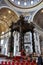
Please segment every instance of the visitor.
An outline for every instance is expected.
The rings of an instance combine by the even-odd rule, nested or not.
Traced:
[[[27,61],[29,65],[31,65],[31,59],[29,54]]]
[[[26,56],[25,50],[23,49],[22,48],[21,55],[22,56]]]
[[[32,54],[28,55],[30,56],[30,62],[32,62]]]
[[[34,56],[32,59],[31,65],[37,65],[36,60],[36,58]]]
[[[38,56],[38,65],[42,65],[42,58],[40,54]]]

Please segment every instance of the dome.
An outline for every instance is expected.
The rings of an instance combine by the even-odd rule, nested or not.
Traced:
[[[14,6],[21,8],[26,8],[34,6],[40,3],[42,0],[8,0],[8,2],[9,2]]]

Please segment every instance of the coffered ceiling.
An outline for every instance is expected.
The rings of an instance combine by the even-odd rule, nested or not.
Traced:
[[[3,8],[1,9],[0,10],[0,35],[4,32],[8,31],[9,29],[9,27],[12,21],[15,22],[17,21],[18,17],[15,12],[14,12],[11,10],[7,8]]]

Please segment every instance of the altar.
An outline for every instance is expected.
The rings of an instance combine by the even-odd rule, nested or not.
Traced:
[[[25,49],[26,52],[31,54],[31,53],[35,53],[35,42],[34,42],[34,28],[35,28],[34,24],[32,22],[31,23],[28,23],[28,21],[25,20],[25,18],[23,17],[23,15],[20,16],[20,19],[15,23],[12,22],[11,26],[10,26],[10,29],[11,29],[11,37],[10,37],[9,44],[11,45],[9,46],[9,51],[10,53],[13,53],[13,49],[15,53],[15,49],[14,49],[15,46],[18,43],[14,44],[15,42],[14,40],[15,38],[14,38],[13,33],[15,31],[19,34],[19,38],[18,37],[19,41],[18,40],[19,43],[18,46],[16,46],[16,53],[15,54],[17,54],[18,53],[18,50],[20,52],[22,51],[22,49]],[[30,40],[30,36],[31,36],[31,40]],[[31,35],[29,36],[29,35]],[[18,46],[20,46],[18,47]],[[16,42],[17,42],[17,41]],[[31,48],[30,48],[31,47]],[[19,48],[19,49],[18,49]]]
[[[1,54],[9,56],[11,55],[14,56],[21,56],[21,50],[24,49],[25,49],[26,53],[25,51],[26,55],[34,53],[38,54],[41,53],[40,48],[39,35],[37,32],[36,30],[35,32],[35,26],[31,21],[29,24],[27,20],[25,20],[25,17],[21,15],[19,18],[19,21],[18,19],[16,23],[12,22],[10,26],[9,25],[10,31],[10,36],[5,38],[2,38],[4,39],[4,44],[2,42],[1,49]],[[3,41],[3,40],[0,40],[2,41]],[[5,43],[6,43],[6,44],[5,45]]]

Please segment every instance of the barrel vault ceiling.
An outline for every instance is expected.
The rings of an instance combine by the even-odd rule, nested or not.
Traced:
[[[1,9],[0,10],[0,35],[4,32],[8,31],[9,27],[11,24],[11,22],[16,22],[18,18],[18,17],[15,12],[14,12],[11,10],[7,8],[3,8]]]

